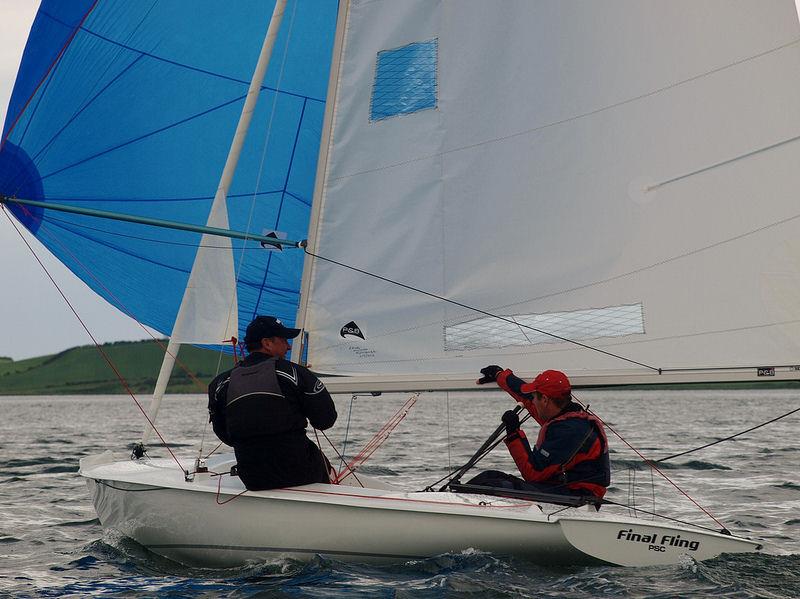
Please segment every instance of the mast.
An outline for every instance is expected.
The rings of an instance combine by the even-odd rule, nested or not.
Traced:
[[[339,5],[339,9],[331,66],[320,149],[315,180],[315,186],[311,209],[306,246],[311,253],[316,252],[319,224],[319,218],[322,207],[323,193],[327,177],[329,155],[332,141],[333,119],[339,86],[339,74],[344,48],[345,33],[350,3],[350,0],[342,0]],[[292,347],[291,359],[300,363],[307,343],[305,325],[309,296],[313,259],[307,252],[304,261],[300,292],[300,298],[295,327],[301,329],[301,333]]]
[[[243,145],[253,114],[286,6],[286,0],[277,0],[245,101],[207,222],[208,227],[228,228],[226,201],[227,192],[233,178]],[[202,299],[194,292],[199,272],[209,270],[212,266],[213,254],[206,249],[206,238],[208,234],[204,234],[201,240],[172,332],[156,384],[149,411],[151,421],[155,423],[162,399],[174,366],[181,342],[186,340],[188,315],[195,302]],[[231,306],[232,310],[226,328],[234,334],[238,329],[238,315],[236,311],[235,280]],[[146,443],[152,431],[151,426],[146,426],[142,434],[141,445]],[[217,339],[206,339],[205,341],[222,342],[224,337]],[[231,262],[232,268],[232,253],[226,253]]]

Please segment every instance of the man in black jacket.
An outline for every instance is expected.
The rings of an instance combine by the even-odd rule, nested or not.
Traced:
[[[329,465],[321,450],[306,435],[306,426],[310,423],[315,429],[324,430],[334,425],[337,415],[333,400],[321,381],[306,368],[284,359],[290,348],[288,340],[297,336],[300,330],[285,327],[279,320],[271,316],[258,316],[247,327],[244,341],[250,355],[234,368],[217,376],[209,385],[209,412],[214,431],[221,440],[234,448],[239,475],[249,491],[329,482]]]

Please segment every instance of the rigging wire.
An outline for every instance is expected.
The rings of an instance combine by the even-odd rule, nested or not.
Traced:
[[[349,437],[350,424],[352,415],[353,405],[356,400],[357,396],[356,394],[352,394],[349,407],[346,427],[342,450],[341,454],[339,454],[340,460],[339,470],[343,469],[345,462],[345,458],[347,445]]]
[[[371,457],[371,456],[389,437],[394,430],[407,415],[416,403],[421,393],[415,393],[410,397],[361,450],[337,475],[334,484],[341,480],[348,475],[344,473],[346,472],[355,474],[356,470]]]
[[[450,425],[451,424],[450,407],[450,391],[445,391],[446,399],[446,409],[447,431],[447,439],[448,461],[448,470],[452,470],[451,445],[452,445]]]
[[[304,252],[310,256],[353,271],[388,283],[408,290],[413,291],[456,306],[506,322],[518,327],[523,328],[593,351],[633,364],[643,367],[656,372],[661,372],[661,369],[587,344],[517,322],[515,319],[499,315],[419,288],[396,281],[380,275],[323,256],[310,251],[307,246],[303,246]]]
[[[671,485],[716,523],[725,531],[727,529],[722,522],[713,515],[708,509],[704,507],[685,491],[659,468],[656,463],[648,459],[637,449],[630,443],[613,427],[607,423],[598,415],[589,409],[589,405],[582,402],[577,398],[573,392],[572,396],[574,400],[582,406],[586,412],[595,416],[607,429],[612,431],[617,438],[618,438],[646,464],[655,471]]]
[[[655,514],[656,510],[656,501],[655,486],[654,471],[650,468],[650,483],[652,498],[652,510]]]
[[[25,238],[15,222],[4,206],[2,206],[3,212],[44,272],[55,288],[91,339],[104,360],[115,374],[142,414],[159,438],[182,472],[188,472],[181,463],[136,397],[133,391],[111,358],[104,350],[53,277],[32,247]]]
[[[169,354],[182,371],[189,377],[197,388],[201,391],[205,391],[206,386],[185,363],[178,358],[177,355],[172,355],[167,346],[136,318],[132,314],[121,300],[94,274],[90,268],[86,265],[74,254],[70,248],[66,246],[54,235],[45,235],[45,238],[49,240],[60,248],[72,258],[83,270],[93,280],[112,298],[120,308],[122,312],[132,319],[146,332],[165,354]],[[156,427],[153,421],[145,414],[145,418],[161,440],[163,445],[172,453],[166,443],[165,439]],[[17,205],[29,216],[33,216],[27,206],[20,204]],[[203,445],[202,438],[198,454],[202,455]],[[133,398],[140,410],[143,410],[134,396]],[[11,218],[3,205],[4,212],[11,221]],[[178,461],[179,466],[184,473],[187,472]],[[220,443],[211,453],[217,450],[221,444]],[[204,427],[203,435],[204,440],[206,430]],[[33,252],[32,248],[28,246],[31,251]],[[34,257],[38,258],[34,252]],[[207,427],[207,420],[205,427]]]
[[[333,450],[335,454],[339,457],[342,463],[345,463],[345,458],[343,454],[344,453],[340,453],[334,444],[327,436],[323,430],[318,431],[321,433]],[[362,488],[366,488],[364,484],[360,480],[354,471],[350,471],[352,475]],[[339,484],[341,479],[337,474],[330,484]],[[315,431],[316,434],[316,428]]]
[[[716,533],[720,533],[720,530],[683,520],[647,510],[640,507],[636,507],[637,512],[647,515],[663,519],[681,524]],[[631,506],[624,503],[602,498],[602,504],[612,505],[630,510]],[[722,532],[724,534],[730,534],[724,526]]]
[[[157,337],[142,323],[138,320],[118,297],[96,276],[92,270],[75,255],[69,247],[63,244],[57,236],[45,234],[42,236],[69,255],[71,259],[75,261],[88,276],[103,289],[124,314],[136,322],[143,330],[160,348],[165,353],[169,353],[167,347],[162,340]],[[206,390],[206,385],[201,381],[197,377],[189,367],[176,356],[172,356],[179,367],[192,381],[201,392]],[[28,207],[22,204],[15,204],[28,216],[34,218]],[[13,198],[6,198],[9,202],[13,202]]]
[[[659,463],[663,462],[704,449],[723,442],[731,440],[737,437],[787,417],[800,411],[800,407],[795,409],[762,423],[730,436],[706,444],[695,448],[654,460],[654,462]]]

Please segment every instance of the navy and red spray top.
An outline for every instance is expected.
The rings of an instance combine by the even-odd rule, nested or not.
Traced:
[[[508,436],[505,442],[522,476],[526,481],[564,486],[576,492],[587,492],[599,497],[603,497],[610,482],[610,467],[607,441],[602,424],[598,418],[587,412],[578,404],[571,402],[557,415],[545,422],[535,408],[532,395],[521,392],[521,386],[526,382],[515,376],[511,370],[505,370],[497,376],[497,384],[524,406],[541,427],[535,446],[532,449],[524,431],[520,430]]]

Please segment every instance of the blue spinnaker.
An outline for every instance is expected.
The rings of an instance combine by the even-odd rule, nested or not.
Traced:
[[[43,0],[31,31],[8,110],[0,153],[0,195],[66,204],[197,224],[205,224],[274,5],[270,0],[168,2],[116,0]],[[230,228],[260,234],[274,230],[286,233],[290,239],[305,239],[312,198],[337,10],[337,2],[289,0],[258,104],[227,201]],[[200,238],[198,234],[10,205],[12,212],[46,247],[102,297],[141,322],[167,334],[171,332]],[[289,325],[295,321],[303,259],[301,250],[265,251],[258,243],[233,240],[234,261],[238,270],[238,311],[242,328],[256,313],[275,314]]]

